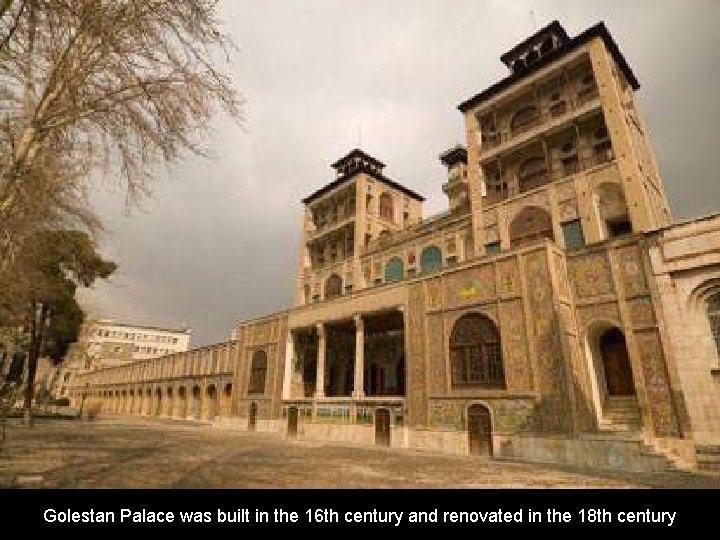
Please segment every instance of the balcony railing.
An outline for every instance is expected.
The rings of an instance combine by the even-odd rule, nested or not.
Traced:
[[[308,229],[308,233],[311,235],[317,235],[331,229],[337,225],[355,217],[355,211],[350,211],[348,212],[339,212],[335,214],[332,214],[326,218],[318,221],[317,223],[309,224]]]
[[[578,173],[614,161],[614,151],[610,148],[565,163],[548,171],[544,170],[522,177],[517,177],[518,192],[523,193]],[[489,205],[501,202],[514,195],[511,190],[505,189],[497,192],[494,188],[495,184],[490,184],[483,204]],[[513,180],[509,175],[504,175],[502,182],[511,185]]]
[[[599,93],[597,86],[593,84],[593,85],[584,88],[579,91],[577,97],[577,102],[578,106],[582,106],[589,101],[598,97]]]
[[[598,87],[594,84],[579,90],[575,100],[561,100],[553,103],[543,111],[519,124],[514,126],[508,131],[503,131],[481,132],[482,146],[484,150],[489,150],[513,139],[548,121],[561,117],[586,104],[599,96]]]

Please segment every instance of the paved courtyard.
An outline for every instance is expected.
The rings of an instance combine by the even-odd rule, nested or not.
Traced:
[[[333,487],[429,488],[446,487],[720,487],[720,476],[679,473],[645,474],[571,470],[531,464],[499,462],[477,457],[439,455],[424,452],[366,447],[352,447],[321,442],[301,441],[288,442],[273,434],[248,433],[206,425],[130,417],[115,417],[92,422],[39,420],[33,429],[12,425],[8,427],[6,442],[0,448],[0,486],[93,488],[108,487],[216,488]]]

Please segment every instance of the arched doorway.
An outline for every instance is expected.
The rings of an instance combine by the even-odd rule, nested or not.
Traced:
[[[256,431],[257,413],[257,404],[254,402],[252,402],[249,408],[248,425],[248,431]]]
[[[390,411],[385,408],[375,409],[375,444],[381,446],[390,446]]]
[[[188,415],[187,410],[187,392],[185,386],[180,386],[177,391],[178,395],[178,399],[177,416],[183,419],[186,419]]]
[[[201,420],[201,391],[199,386],[194,386],[192,389],[193,406],[192,411],[193,418],[197,420]]]
[[[160,388],[156,388],[156,398],[154,415],[159,417],[162,413],[162,392]]]
[[[172,387],[167,387],[166,392],[166,396],[165,415],[168,417],[172,417],[174,414],[174,393]]]
[[[220,415],[226,417],[231,416],[232,400],[232,383],[226,383],[224,387],[223,398],[223,406],[222,404]]]
[[[479,404],[473,404],[468,409],[468,423],[467,421],[469,452],[472,455],[479,455],[492,456],[492,433],[490,413],[486,406]]]
[[[635,391],[631,367],[624,335],[618,328],[610,328],[601,334],[599,342],[599,346],[605,378],[607,392],[609,397],[624,396],[635,396]]]
[[[293,406],[289,408],[287,414],[288,421],[287,428],[287,433],[288,437],[294,438],[297,436],[298,416],[298,408]]]
[[[215,385],[211,384],[207,388],[206,392],[208,401],[207,408],[207,419],[212,421],[215,420],[218,415],[218,398],[216,389]]]

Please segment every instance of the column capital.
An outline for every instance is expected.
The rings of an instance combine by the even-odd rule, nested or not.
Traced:
[[[363,314],[361,313],[356,313],[353,315],[353,319],[356,325],[356,326],[361,325],[364,323]]]
[[[320,322],[321,323],[316,323],[315,327],[319,335],[324,335],[325,331],[325,327],[324,323]]]

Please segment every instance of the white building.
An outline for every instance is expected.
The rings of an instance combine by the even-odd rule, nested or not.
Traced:
[[[78,373],[126,364],[135,361],[165,356],[189,350],[192,330],[184,326],[179,328],[163,328],[154,326],[134,325],[108,319],[86,320],[79,333],[78,341],[72,344],[60,368],[56,381],[55,392],[58,397],[64,397],[74,377]]]

